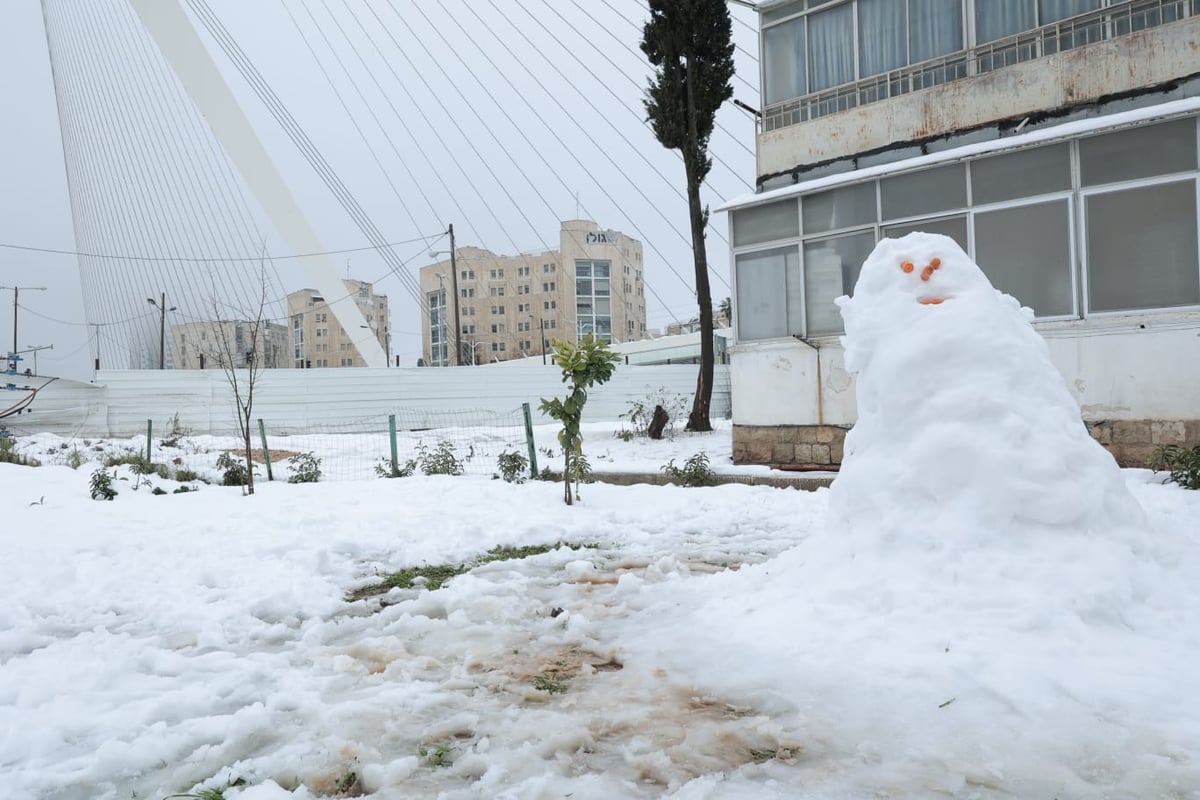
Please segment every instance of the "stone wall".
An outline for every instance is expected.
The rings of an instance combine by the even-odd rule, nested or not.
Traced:
[[[789,425],[767,426],[734,425],[732,439],[734,464],[764,464],[776,466],[837,466],[842,462],[844,440],[848,427],[827,425],[807,426]],[[1200,446],[1200,420],[1137,420],[1133,421],[1096,421],[1087,423],[1088,430],[1095,439],[1110,452],[1122,467],[1148,467],[1155,447],[1166,445]]]
[[[848,427],[828,425],[805,426],[799,425],[755,426],[734,424],[732,437],[733,459],[735,464],[801,465],[808,466],[836,466],[842,462],[844,440]]]
[[[1087,427],[1094,438],[1111,453],[1122,467],[1148,467],[1154,449],[1158,446],[1176,444],[1190,447],[1200,445],[1200,420],[1134,420],[1130,421],[1104,421],[1088,422]]]

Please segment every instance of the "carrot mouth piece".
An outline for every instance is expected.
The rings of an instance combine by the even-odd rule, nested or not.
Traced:
[[[925,298],[919,298],[918,302],[923,305],[939,305],[943,303],[946,298],[936,297],[929,297]]]

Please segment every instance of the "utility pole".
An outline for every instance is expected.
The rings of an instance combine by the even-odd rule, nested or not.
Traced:
[[[46,287],[30,287],[8,286],[0,286],[0,289],[8,289],[14,291],[13,308],[13,340],[12,351],[15,355],[18,350],[18,318],[17,320],[19,293],[21,290],[32,291],[46,291]]]
[[[451,277],[451,289],[455,299],[454,312],[454,365],[460,366],[462,362],[461,351],[461,336],[460,303],[457,273],[455,236],[452,222],[448,227],[450,255]]]
[[[161,300],[158,302],[151,298],[147,298],[147,302],[158,307],[160,311],[160,349],[159,370],[165,369],[165,318],[167,311],[174,311],[178,309],[173,306],[168,308],[166,303],[165,292],[161,293]]]

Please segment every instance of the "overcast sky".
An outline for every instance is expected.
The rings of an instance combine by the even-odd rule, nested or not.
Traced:
[[[650,70],[637,46],[646,11],[641,0],[255,0],[209,0],[210,6],[390,242],[413,242],[395,250],[413,272],[429,261],[423,241],[454,222],[459,246],[480,246],[502,254],[558,248],[558,220],[583,217],[643,240],[649,328],[696,314],[681,161],[658,144],[642,121],[641,92]],[[0,91],[6,117],[0,135],[0,244],[66,250],[76,248],[48,48],[39,0],[6,0],[0,8]],[[76,257],[0,247],[0,285],[46,286],[49,290],[21,292],[19,347],[54,344],[37,359],[40,372],[88,379],[92,360]],[[368,242],[216,46],[213,54],[328,250],[363,248]],[[752,122],[745,113],[727,104],[711,143],[715,162],[704,199],[713,206],[751,191],[754,175]],[[365,250],[337,257],[351,277],[372,281],[393,300],[393,352],[414,364],[421,345],[418,305],[375,253]],[[757,107],[757,48],[754,12],[734,5],[738,74],[734,81],[735,98]],[[714,301],[730,295],[725,214],[713,214],[709,240]],[[0,292],[0,351],[12,346],[12,292]],[[85,0],[49,0],[67,14]],[[279,266],[289,291],[305,284]],[[285,256],[285,246],[273,237],[270,252]]]

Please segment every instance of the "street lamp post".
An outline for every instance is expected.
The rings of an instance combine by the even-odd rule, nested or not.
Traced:
[[[147,298],[147,302],[159,308],[160,312],[160,347],[159,370],[165,369],[165,317],[167,312],[177,310],[177,307],[172,306],[168,308],[166,303],[165,292],[161,293],[161,300],[158,302],[151,298]]]
[[[18,350],[18,305],[19,293],[21,290],[32,291],[47,291],[46,287],[0,286],[0,289],[6,289],[14,291],[13,308],[13,338],[12,353],[16,354]]]

